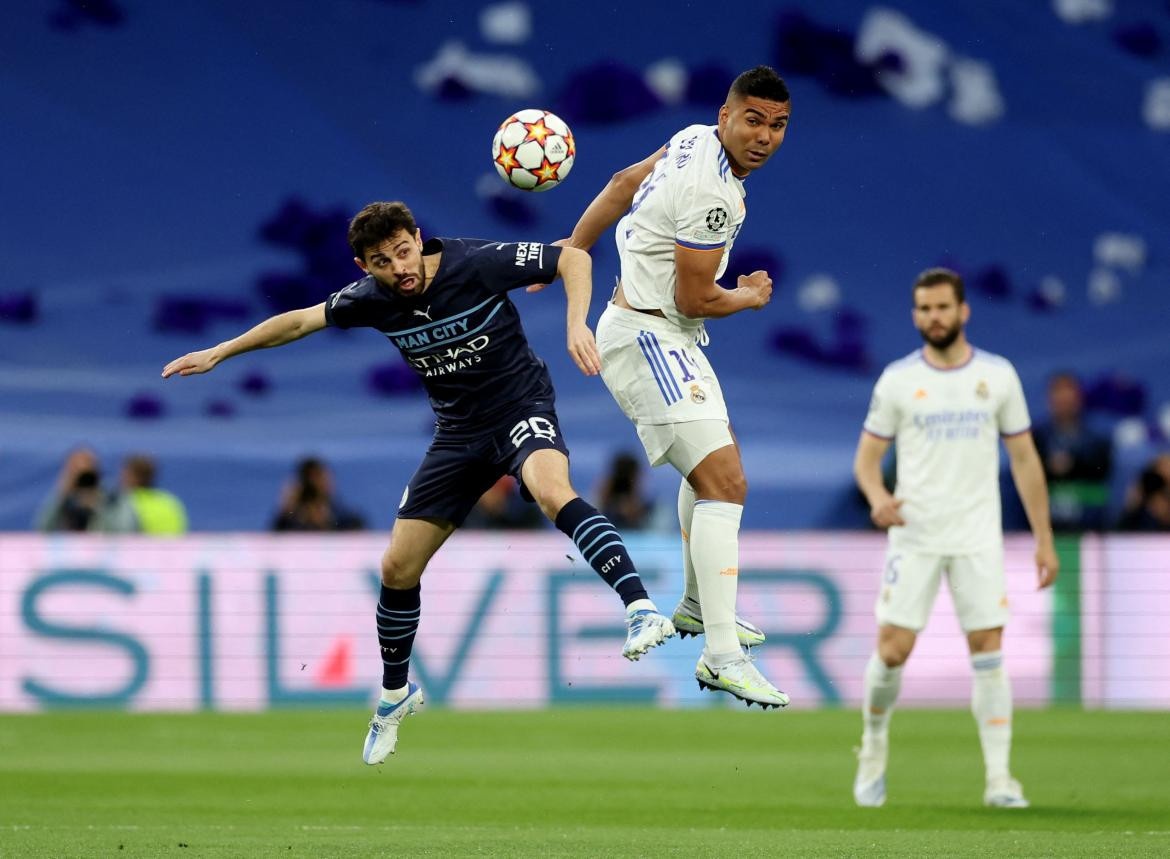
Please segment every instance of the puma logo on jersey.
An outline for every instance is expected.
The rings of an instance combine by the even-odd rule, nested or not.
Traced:
[[[425,310],[420,310],[416,309],[412,311],[413,315],[421,316],[429,321],[433,321],[429,313],[429,304]]]

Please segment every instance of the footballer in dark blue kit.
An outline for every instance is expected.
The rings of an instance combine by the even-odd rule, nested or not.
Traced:
[[[324,305],[327,323],[341,328],[372,327],[385,335],[422,379],[437,419],[435,436],[424,462],[409,484],[398,515],[404,518],[436,517],[460,525],[481,495],[505,472],[514,474],[526,493],[520,470],[529,453],[549,447],[567,453],[554,410],[555,394],[547,368],[527,342],[516,307],[506,295],[510,289],[556,279],[562,248],[536,243],[502,243],[474,240],[432,238],[422,245],[422,257],[441,256],[441,264],[422,295],[405,295],[389,292],[370,274],[331,296]],[[382,258],[375,252],[369,264]]]
[[[634,660],[676,633],[673,626],[649,598],[620,535],[609,520],[576,493],[569,480],[568,453],[555,412],[555,394],[546,365],[530,348],[509,290],[563,279],[567,297],[567,345],[573,360],[585,375],[598,375],[601,363],[586,319],[591,291],[591,261],[586,251],[535,242],[500,242],[452,238],[423,240],[410,210],[400,202],[370,203],[351,220],[348,239],[363,276],[318,305],[273,316],[232,340],[170,361],[162,376],[204,374],[232,355],[289,343],[329,326],[373,328],[389,340],[421,378],[436,416],[435,435],[420,465],[404,490],[391,537],[381,561],[382,586],[375,620],[383,664],[382,693],[363,747],[363,761],[376,765],[395,751],[399,723],[423,704],[423,690],[407,678],[410,656],[421,613],[420,580],[428,561],[465,518],[482,494],[504,474],[514,474],[523,491],[574,543],[602,579],[618,593],[626,608],[627,635],[622,656]]]

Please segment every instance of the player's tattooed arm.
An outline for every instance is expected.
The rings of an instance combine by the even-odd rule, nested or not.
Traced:
[[[1025,510],[1036,544],[1035,556],[1039,588],[1046,588],[1054,582],[1059,572],[1059,561],[1056,554],[1050,516],[1048,492],[1042,464],[1030,432],[1024,432],[1003,438],[1009,455],[1012,477]]]
[[[558,261],[558,274],[564,281],[567,299],[567,348],[578,368],[586,375],[597,375],[600,371],[600,358],[593,335],[587,324],[587,318],[591,294],[591,258],[587,252],[571,247],[564,247]]]
[[[881,462],[890,445],[890,441],[863,431],[860,438],[854,461],[854,474],[857,484],[869,503],[871,519],[876,526],[883,529],[893,526],[906,525],[899,509],[904,502],[891,494],[886,487],[881,472]]]
[[[269,318],[241,335],[210,348],[190,353],[175,359],[165,366],[161,375],[165,379],[176,374],[183,376],[206,373],[227,358],[249,351],[283,345],[304,337],[326,326],[325,303],[316,306],[287,312]]]

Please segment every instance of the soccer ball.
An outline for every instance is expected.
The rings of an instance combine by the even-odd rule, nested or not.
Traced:
[[[553,188],[566,178],[572,167],[575,156],[575,141],[567,124],[553,113],[538,109],[524,109],[510,116],[500,126],[492,142],[492,156],[497,171],[504,180],[516,188],[531,191],[543,191]]]

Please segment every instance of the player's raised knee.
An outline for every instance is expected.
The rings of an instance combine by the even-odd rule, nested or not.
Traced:
[[[724,471],[708,476],[699,486],[695,487],[697,497],[701,499],[721,501],[743,505],[746,499],[747,491],[747,480],[741,469],[737,471]]]
[[[404,558],[399,554],[394,553],[392,549],[387,549],[382,558],[381,565],[381,573],[382,583],[386,587],[398,590],[411,588],[418,584],[422,574],[422,566]]]
[[[546,516],[551,520],[555,521],[557,515],[564,506],[578,496],[571,484],[556,482],[549,484],[543,484],[530,490],[536,502]]]
[[[897,668],[903,665],[907,661],[912,649],[912,645],[908,646],[901,642],[894,642],[883,642],[879,645],[878,652],[879,657],[887,668]]]

